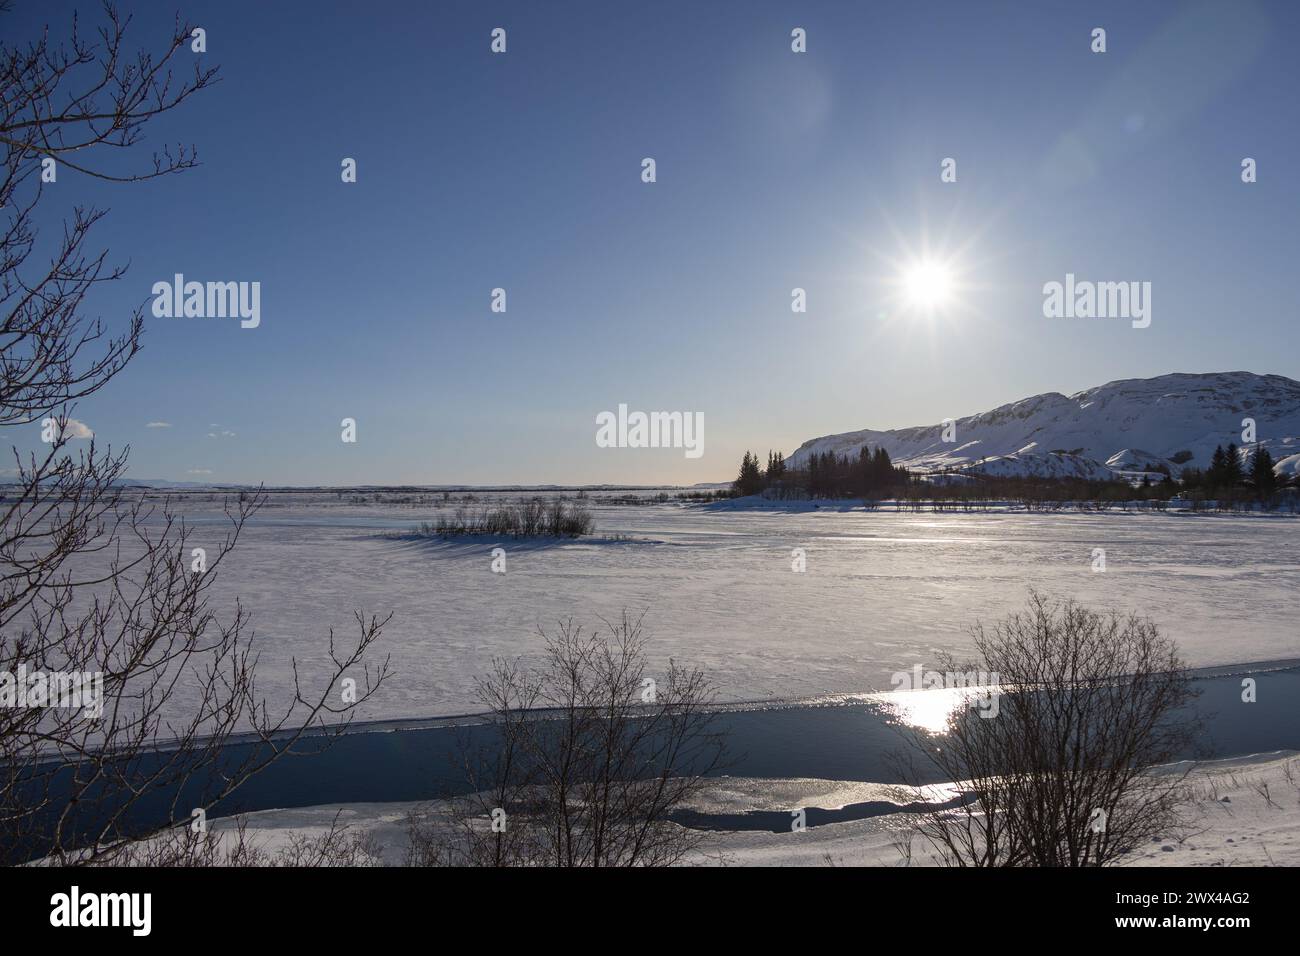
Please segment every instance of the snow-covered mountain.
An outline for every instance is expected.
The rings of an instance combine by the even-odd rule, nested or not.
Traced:
[[[794,468],[803,465],[811,453],[857,454],[861,446],[883,446],[895,462],[920,471],[952,470],[1001,475],[1077,476],[1103,478],[1150,471],[1164,463],[1176,476],[1183,467],[1207,467],[1216,445],[1243,444],[1243,418],[1254,418],[1257,438],[1274,455],[1278,474],[1300,472],[1300,382],[1283,376],[1236,372],[1197,374],[1176,373],[1147,379],[1119,380],[1071,395],[1046,393],[956,420],[945,442],[943,424],[880,431],[865,430],[821,437],[805,442],[787,459]]]

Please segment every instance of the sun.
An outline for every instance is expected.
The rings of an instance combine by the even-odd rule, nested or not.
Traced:
[[[951,268],[941,261],[930,259],[924,259],[912,263],[905,268],[901,276],[901,283],[904,302],[913,308],[933,311],[941,309],[951,302],[954,286],[954,277]]]

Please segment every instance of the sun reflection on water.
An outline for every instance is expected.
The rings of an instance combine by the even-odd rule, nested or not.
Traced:
[[[951,716],[968,703],[979,704],[987,700],[990,689],[981,687],[959,687],[893,691],[872,695],[872,699],[882,705],[892,717],[911,727],[931,733],[945,733]]]

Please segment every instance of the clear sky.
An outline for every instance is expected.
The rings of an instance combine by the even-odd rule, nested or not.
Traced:
[[[236,319],[148,318],[143,353],[105,390],[76,409],[101,442],[132,445],[132,476],[281,484],[434,483],[688,483],[731,479],[744,449],[785,449],[828,432],[934,423],[1046,391],[1072,392],[1118,378],[1239,369],[1300,377],[1296,300],[1300,3],[1289,2],[656,2],[236,2],[184,3],[181,14],[207,30],[207,61],[220,65],[222,82],[148,129],[145,150],[179,140],[198,146],[201,168],[138,186],[90,183],[65,170],[43,204],[42,227],[51,233],[77,201],[112,209],[93,237],[130,271],[93,298],[91,311],[118,326],[161,279],[261,282],[261,327],[241,330]],[[1082,279],[1152,283],[1152,321],[1044,318],[1042,286],[1070,272]],[[704,413],[705,451],[597,448],[595,417],[618,407]],[[946,262],[953,288],[942,307],[925,311],[898,301],[899,271],[924,257]],[[67,5],[18,0],[0,24],[9,42],[65,19]],[[155,48],[171,24],[171,7],[137,3],[134,38]],[[1258,160],[1258,183],[1241,182],[1242,157]],[[507,53],[489,51],[492,28],[507,29]],[[358,160],[358,183],[341,182],[342,158]],[[358,421],[357,443],[340,441],[342,418]],[[1106,28],[1107,53],[1090,51],[1092,28]],[[792,288],[807,289],[807,313],[791,312]],[[507,312],[490,311],[492,288],[507,289]],[[807,53],[791,52],[792,28],[807,30]],[[956,159],[957,182],[939,181],[943,158]],[[642,158],[655,158],[657,182],[642,183]]]

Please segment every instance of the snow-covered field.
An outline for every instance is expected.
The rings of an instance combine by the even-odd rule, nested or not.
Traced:
[[[936,649],[961,650],[969,623],[1001,617],[1021,604],[1029,585],[1099,606],[1115,606],[1149,615],[1177,640],[1192,666],[1300,658],[1300,522],[1282,517],[1132,514],[913,514],[845,507],[738,509],[668,503],[633,506],[592,503],[597,529],[594,539],[543,543],[483,538],[451,542],[394,537],[435,515],[437,494],[413,505],[367,495],[364,504],[331,494],[277,495],[250,525],[218,582],[221,601],[239,598],[252,613],[262,657],[258,684],[271,697],[290,686],[289,659],[321,660],[329,627],[349,636],[353,609],[394,616],[380,644],[397,673],[362,717],[372,719],[453,715],[476,711],[471,682],[495,655],[530,654],[540,647],[537,628],[568,617],[587,622],[643,610],[655,663],[671,657],[710,669],[725,700],[791,699],[890,688],[890,674],[932,661]],[[217,545],[216,502],[184,495],[179,508],[197,527],[194,545]],[[490,551],[498,544],[506,550],[506,573],[492,573]],[[792,571],[793,549],[805,549],[806,572]],[[1105,572],[1094,571],[1096,549],[1105,549]]]

